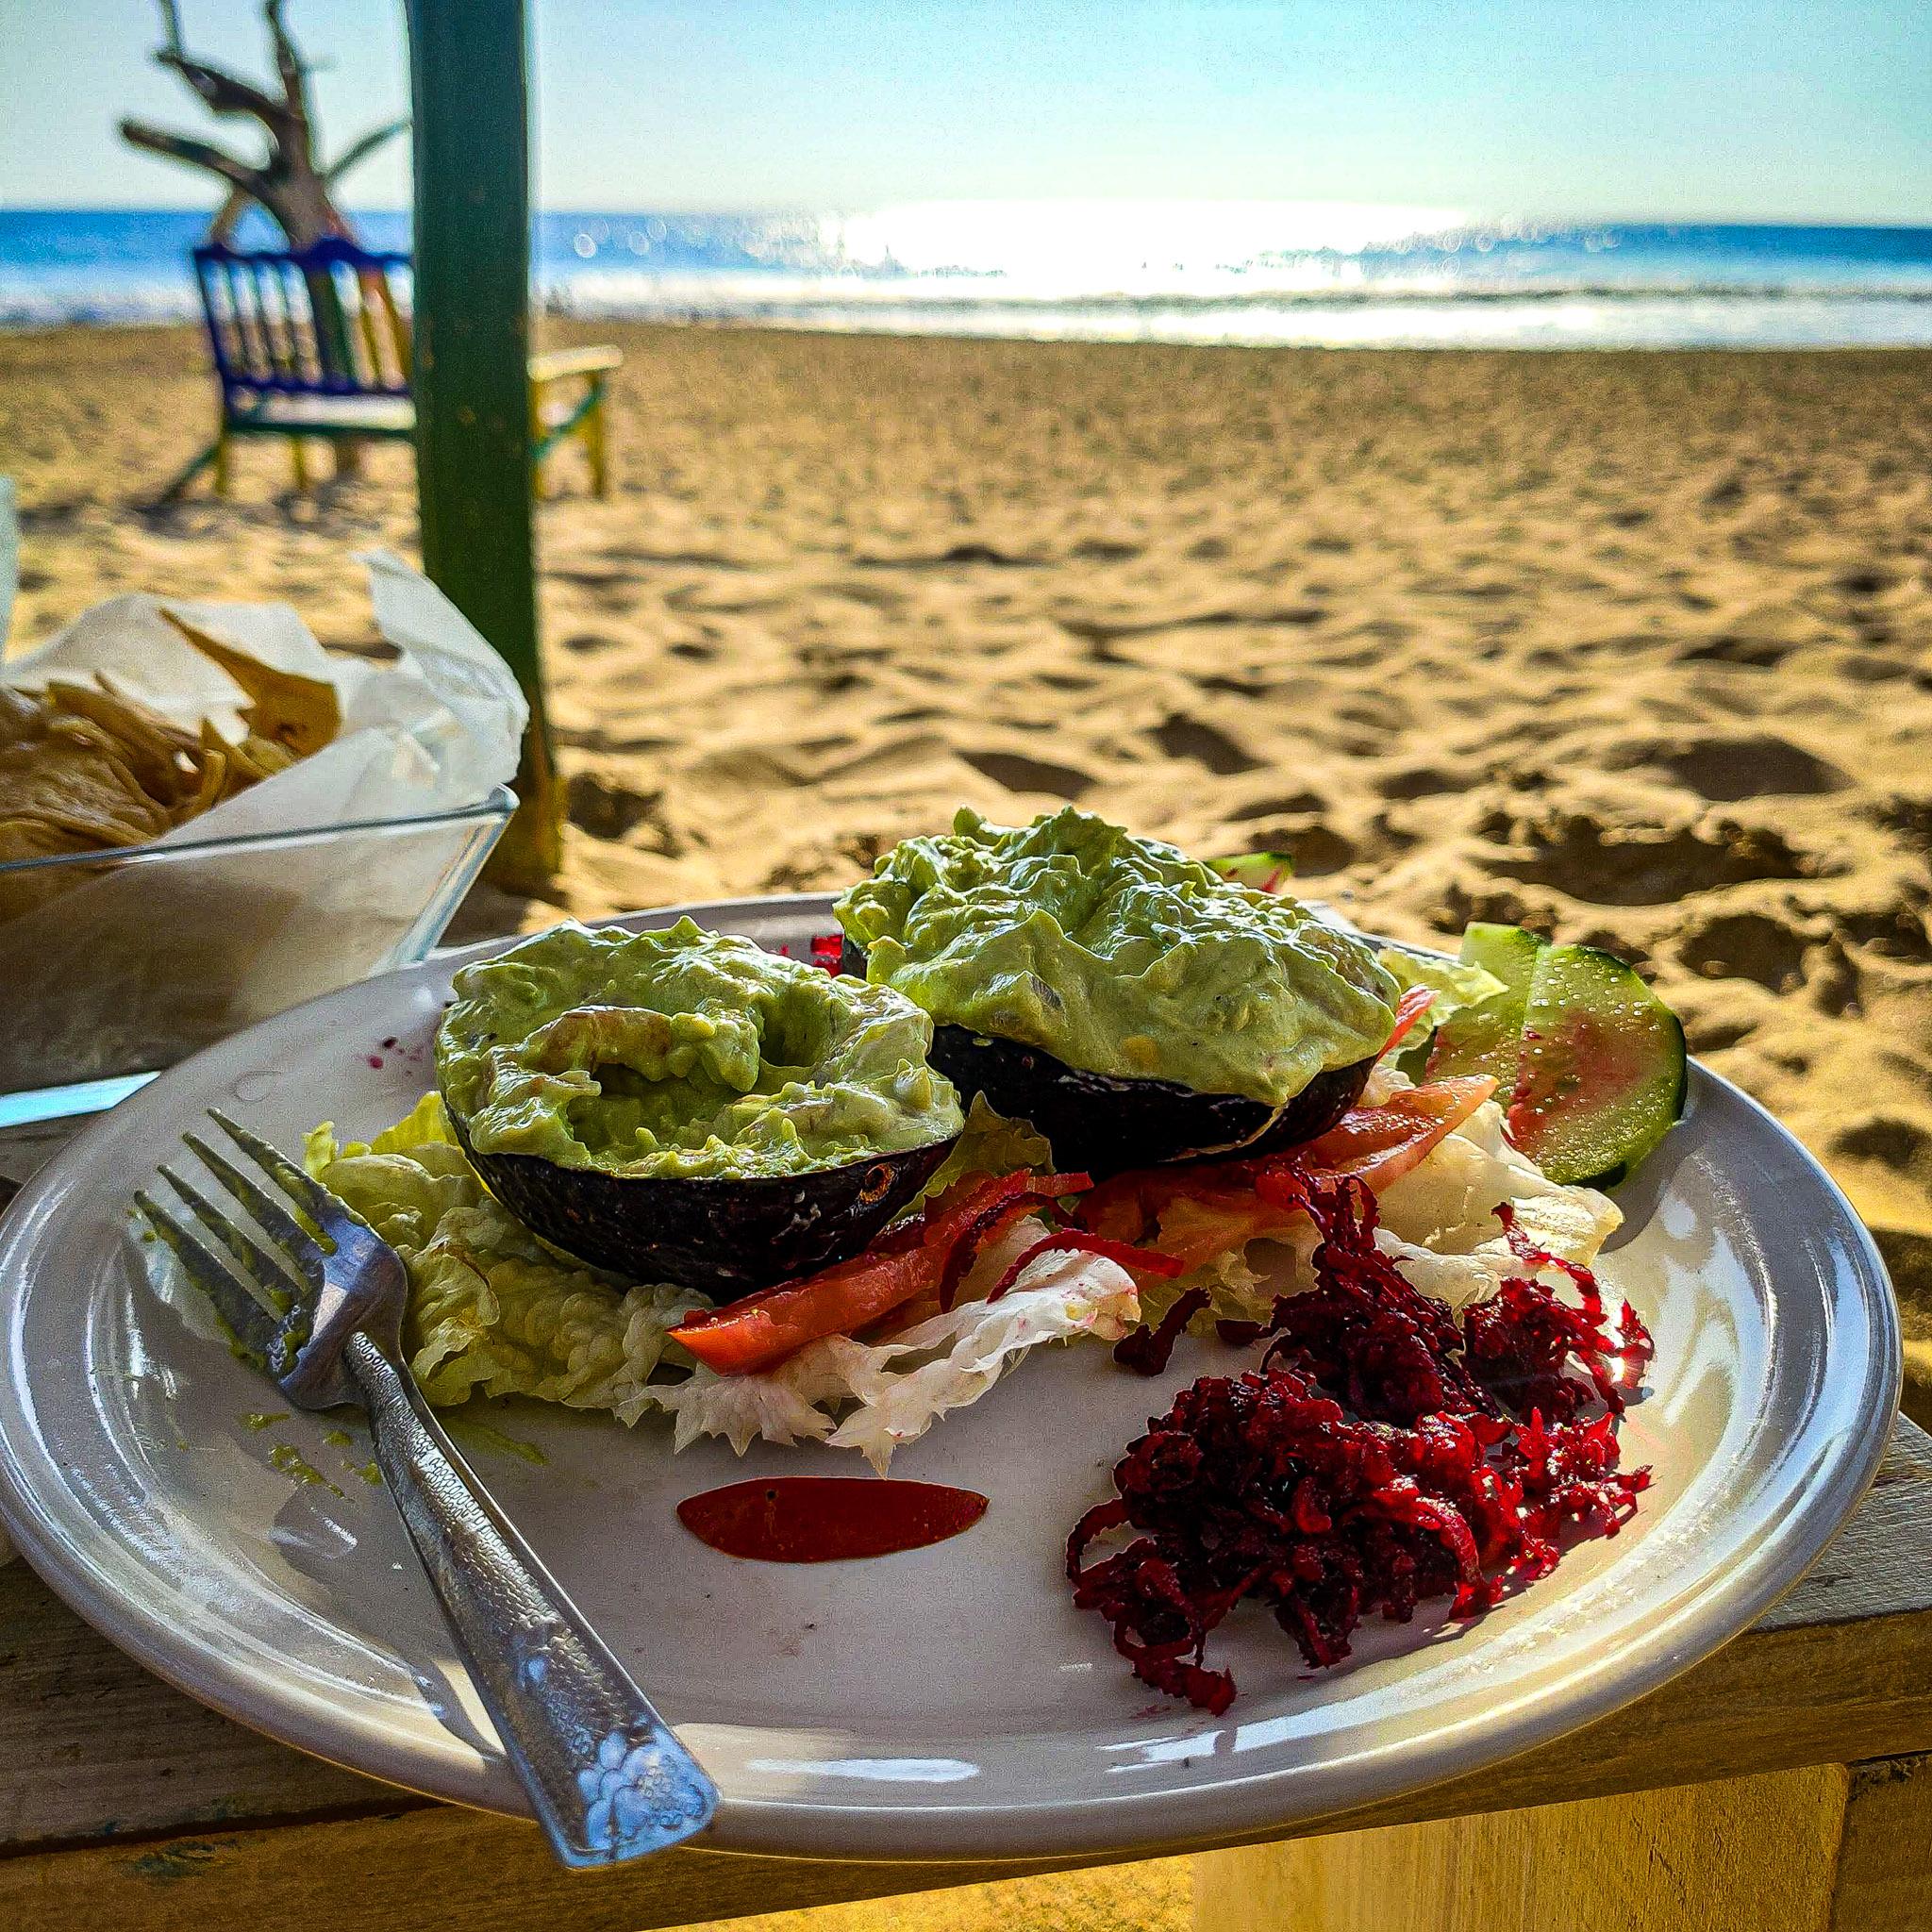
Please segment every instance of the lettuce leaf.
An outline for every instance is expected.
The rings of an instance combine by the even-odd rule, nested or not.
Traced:
[[[1624,1217],[1610,1198],[1592,1189],[1552,1180],[1505,1138],[1503,1108],[1493,1100],[1485,1104],[1433,1150],[1429,1158],[1381,1193],[1378,1244],[1400,1260],[1409,1281],[1457,1307],[1492,1291],[1509,1276],[1532,1273],[1514,1256],[1493,1208],[1504,1202],[1511,1206],[1518,1227],[1536,1245],[1566,1260],[1590,1266]],[[1560,1277],[1543,1270],[1549,1286],[1560,1286]]]
[[[1024,1270],[1008,1294],[996,1303],[966,1302],[872,1348],[848,1338],[833,1338],[827,1345],[837,1353],[858,1404],[828,1440],[830,1447],[858,1448],[883,1475],[894,1448],[920,1436],[948,1411],[974,1403],[1029,1351],[1044,1342],[1090,1337],[1111,1343],[1135,1329],[1141,1316],[1135,1281],[1119,1264],[1099,1256],[1056,1253],[1040,1257]]]
[[[367,1143],[337,1144],[330,1123],[315,1129],[304,1148],[307,1169],[398,1250],[410,1278],[403,1338],[409,1367],[429,1403],[441,1407],[458,1405],[473,1394],[523,1394],[573,1407],[621,1410],[633,1404],[662,1358],[667,1333],[704,1298],[669,1286],[625,1288],[551,1250],[490,1196],[454,1142],[441,1102],[432,1092],[403,1121]]]
[[[1417,1167],[1378,1192],[1377,1245],[1399,1261],[1407,1280],[1457,1308],[1494,1291],[1505,1278],[1531,1274],[1512,1252],[1493,1208],[1510,1204],[1518,1225],[1536,1245],[1566,1260],[1590,1265],[1624,1218],[1614,1203],[1595,1190],[1554,1182],[1505,1138],[1503,1108],[1493,1100],[1484,1104],[1441,1141]],[[1249,1241],[1232,1229],[1227,1249],[1182,1278],[1142,1285],[1145,1319],[1158,1321],[1178,1293],[1196,1287],[1208,1291],[1211,1304],[1189,1324],[1191,1332],[1206,1336],[1219,1318],[1265,1318],[1275,1295],[1309,1285],[1315,1230],[1299,1219],[1277,1232]],[[1394,1091],[1415,1084],[1387,1059],[1373,1069],[1361,1098],[1363,1107],[1382,1105]],[[1547,1285],[1561,1286],[1560,1275],[1544,1269]]]
[[[1132,1277],[1109,1259],[1075,1252],[1041,1256],[997,1304],[982,1299],[1008,1265],[1046,1230],[1036,1217],[1023,1219],[978,1256],[951,1311],[914,1307],[892,1332],[819,1341],[764,1374],[722,1376],[693,1362],[669,1334],[704,1298],[667,1285],[626,1285],[553,1251],[493,1201],[456,1147],[439,1100],[430,1094],[405,1120],[369,1142],[338,1143],[327,1124],[308,1138],[307,1167],[399,1250],[411,1278],[404,1338],[411,1370],[431,1404],[451,1407],[474,1395],[523,1395],[610,1413],[629,1425],[653,1413],[670,1418],[676,1450],[705,1437],[722,1438],[741,1454],[754,1440],[857,1450],[883,1474],[894,1450],[984,1393],[1036,1345],[1087,1336],[1110,1342],[1163,1310],[1181,1286],[1208,1286],[1213,1304],[1195,1324],[1204,1331],[1216,1317],[1263,1314],[1282,1284],[1305,1279],[1313,1229],[1296,1225],[1276,1241],[1234,1245],[1185,1282],[1150,1284],[1144,1310]],[[1522,1271],[1491,1210],[1507,1200],[1532,1241],[1567,1259],[1589,1263],[1622,1217],[1603,1194],[1552,1182],[1504,1138],[1502,1109],[1491,1101],[1447,1136],[1422,1164],[1382,1192],[1378,1241],[1418,1286],[1458,1307]],[[1043,1165],[1051,1153],[1034,1131],[975,1101],[960,1145],[940,1176]],[[1363,1101],[1373,1106],[1409,1080],[1387,1062],[1374,1070]]]
[[[1378,950],[1377,959],[1395,977],[1404,991],[1418,986],[1428,988],[1437,994],[1421,1025],[1431,1031],[1453,1013],[1505,991],[1504,982],[1486,968],[1395,944],[1386,944]]]
[[[934,1198],[965,1175],[977,1174],[1000,1176],[1024,1169],[1047,1171],[1053,1166],[1053,1151],[1048,1141],[1026,1121],[1008,1119],[993,1109],[981,1093],[974,1095],[959,1141],[922,1191],[921,1200]]]

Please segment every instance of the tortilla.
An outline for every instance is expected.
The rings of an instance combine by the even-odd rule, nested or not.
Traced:
[[[38,692],[0,683],[0,866],[20,860],[116,851],[154,841],[281,771],[331,740],[340,726],[340,708],[332,686],[275,669],[172,618],[186,638],[243,689],[250,702],[242,713],[246,734],[231,744],[207,717],[194,733],[182,728],[107,676],[53,678]],[[0,895],[1,920],[77,881],[61,870],[14,881]]]
[[[297,758],[309,756],[333,741],[341,724],[340,698],[333,684],[274,667],[187,622],[174,610],[163,608],[160,614],[194,648],[212,660],[241,687],[250,701],[242,713],[253,735],[278,743]]]

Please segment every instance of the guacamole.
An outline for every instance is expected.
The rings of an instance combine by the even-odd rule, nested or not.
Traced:
[[[1235,886],[1169,845],[1141,839],[1071,806],[1023,829],[1003,829],[961,809],[951,835],[905,841],[879,861],[871,879],[844,892],[836,908],[846,934],[868,953],[868,979],[900,992],[938,1021],[1041,1048],[1076,1069],[1121,1077],[1158,1078],[1205,1093],[1238,1095],[1282,1107],[1321,1073],[1373,1058],[1390,1034],[1398,986],[1366,943],[1324,924],[1294,899]]]
[[[747,1178],[791,1175],[928,1146],[959,1134],[963,1118],[953,1086],[925,1063],[932,1024],[921,1010],[890,990],[765,952],[749,939],[706,932],[686,919],[667,930],[632,935],[566,924],[459,973],[435,1044],[441,1091],[478,1154],[522,1154],[624,1178]]]

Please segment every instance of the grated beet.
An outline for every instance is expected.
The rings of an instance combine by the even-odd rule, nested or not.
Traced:
[[[1407,1623],[1423,1602],[1447,1597],[1457,1617],[1480,1615],[1511,1585],[1548,1574],[1569,1534],[1612,1535],[1633,1514],[1649,1472],[1619,1472],[1615,1420],[1624,1406],[1611,1363],[1648,1361],[1651,1341],[1626,1306],[1619,1341],[1604,1329],[1602,1298],[1590,1273],[1533,1248],[1501,1211],[1513,1251],[1530,1267],[1557,1266],[1577,1285],[1583,1307],[1570,1307],[1530,1278],[1513,1279],[1467,1311],[1462,1330],[1446,1306],[1414,1289],[1374,1244],[1374,1198],[1359,1181],[1300,1175],[1301,1206],[1319,1231],[1311,1291],[1278,1298],[1266,1324],[1220,1324],[1230,1342],[1271,1338],[1259,1371],[1196,1380],[1115,1465],[1116,1497],[1087,1512],[1070,1536],[1067,1561],[1075,1603],[1107,1618],[1117,1648],[1146,1684],[1219,1714],[1236,1694],[1231,1675],[1206,1665],[1207,1639],[1243,1598],[1263,1602],[1312,1667],[1341,1661],[1364,1616]],[[1086,1562],[1093,1540],[1116,1529],[1136,1532],[1124,1549]]]
[[[1325,1185],[1305,1176],[1281,1174],[1267,1176],[1277,1197],[1292,1184],[1295,1202],[1323,1234],[1311,1263],[1316,1285],[1309,1292],[1279,1297],[1264,1331],[1274,1336],[1263,1365],[1279,1360],[1299,1366],[1363,1419],[1407,1424],[1436,1411],[1491,1412],[1494,1405],[1456,1354],[1459,1340],[1455,1317],[1444,1304],[1417,1291],[1373,1241],[1376,1214],[1373,1193],[1357,1180]]]
[[[1113,1360],[1143,1375],[1156,1375],[1166,1369],[1177,1340],[1194,1315],[1208,1307],[1211,1299],[1207,1290],[1196,1288],[1181,1293],[1156,1328],[1141,1324],[1119,1341],[1113,1349]]]
[[[1620,1360],[1641,1363],[1649,1358],[1653,1345],[1647,1331],[1626,1301],[1622,1307],[1619,1324],[1626,1340],[1619,1342],[1603,1328],[1603,1298],[1591,1272],[1536,1247],[1516,1224],[1513,1211],[1506,1203],[1495,1209],[1513,1253],[1531,1267],[1550,1267],[1563,1273],[1578,1290],[1582,1307],[1571,1307],[1532,1278],[1506,1280],[1497,1295],[1471,1308],[1464,1321],[1464,1349],[1470,1368],[1484,1385],[1519,1413],[1539,1412],[1547,1420],[1566,1423],[1590,1405],[1593,1395],[1612,1416],[1625,1406],[1611,1363]],[[1588,1387],[1563,1373],[1563,1364],[1573,1357],[1583,1364],[1591,1379]]]

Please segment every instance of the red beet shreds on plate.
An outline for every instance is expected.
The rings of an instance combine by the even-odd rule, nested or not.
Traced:
[[[1235,1696],[1233,1677],[1206,1664],[1208,1635],[1245,1598],[1266,1605],[1312,1667],[1341,1661],[1364,1616],[1407,1623],[1422,1602],[1449,1596],[1455,1616],[1474,1616],[1494,1604],[1512,1581],[1531,1581],[1555,1568],[1565,1537],[1613,1534],[1635,1511],[1648,1471],[1619,1472],[1616,1418],[1624,1405],[1613,1364],[1648,1361],[1650,1340],[1626,1306],[1619,1338],[1604,1328],[1602,1298],[1589,1271],[1559,1263],[1580,1291],[1577,1308],[1529,1278],[1512,1279],[1457,1321],[1445,1305],[1415,1290],[1374,1244],[1375,1205],[1366,1187],[1309,1181],[1306,1207],[1320,1234],[1309,1291],[1279,1298],[1259,1332],[1272,1338],[1259,1371],[1197,1379],[1114,1467],[1115,1497],[1086,1513],[1068,1540],[1074,1601],[1109,1621],[1116,1647],[1147,1684],[1219,1715]],[[1135,1533],[1124,1548],[1085,1562],[1092,1541],[1115,1529]],[[1510,1228],[1512,1248],[1531,1267],[1551,1261]]]

